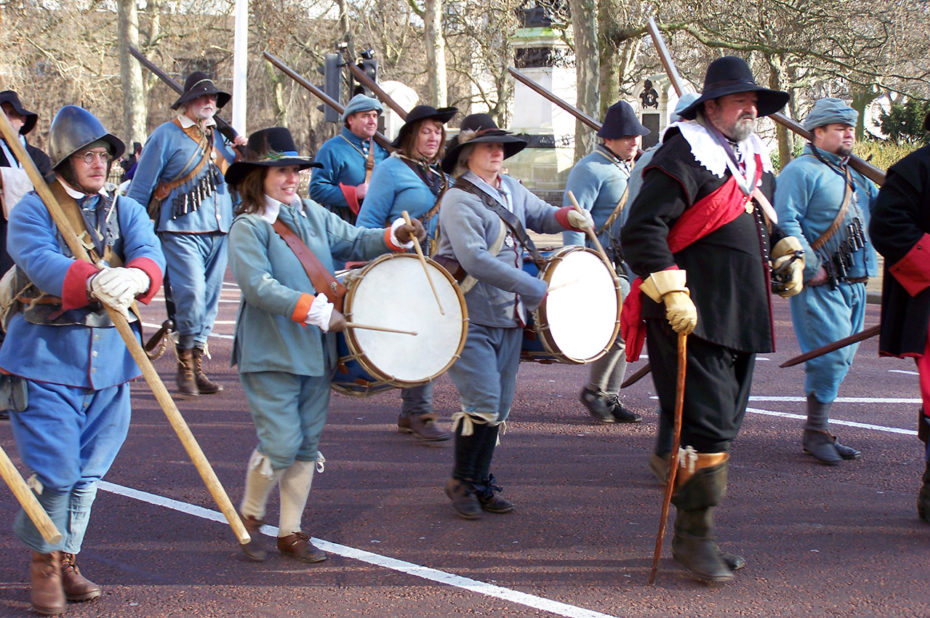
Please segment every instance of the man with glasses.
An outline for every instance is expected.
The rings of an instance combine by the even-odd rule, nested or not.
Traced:
[[[179,337],[176,349],[178,360],[176,381],[179,392],[187,396],[216,393],[223,389],[203,372],[202,360],[217,312],[227,261],[226,239],[232,220],[232,200],[222,174],[235,155],[215,128],[214,114],[229,101],[231,95],[218,89],[207,75],[198,71],[190,74],[185,83],[184,91],[171,107],[179,112],[176,118],[159,126],[151,135],[141,154],[127,196],[147,206],[150,217],[154,220],[167,262],[166,298],[170,296],[169,317],[174,319]],[[237,136],[234,145],[246,145],[245,137]]]
[[[16,395],[3,402],[12,409],[11,426],[23,464],[34,473],[28,482],[63,538],[57,545],[47,542],[21,510],[14,523],[14,533],[31,551],[31,606],[39,614],[62,614],[68,601],[84,601],[100,597],[100,587],[83,576],[76,565],[98,484],[113,462],[127,434],[130,418],[130,381],[141,374],[102,303],[123,313],[138,338],[141,326],[133,301],[149,302],[161,285],[165,258],[143,207],[129,198],[116,198],[104,190],[111,161],[122,153],[125,145],[105,129],[96,117],[78,106],[65,106],[52,121],[49,138],[54,174],[50,188],[60,209],[76,233],[82,233],[92,262],[75,259],[38,193],[28,193],[10,213],[8,249],[17,266],[15,287],[19,300],[7,315],[9,335],[0,349],[0,367]]]

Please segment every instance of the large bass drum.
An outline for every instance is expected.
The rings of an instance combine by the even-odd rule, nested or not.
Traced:
[[[556,362],[579,364],[593,362],[605,354],[619,334],[622,299],[620,284],[608,266],[594,250],[579,246],[568,246],[556,250],[550,253],[541,273],[530,259],[524,259],[524,270],[548,282],[549,291],[545,299],[533,313],[531,323],[526,327],[521,356],[523,360],[547,363]]]
[[[413,335],[349,327],[337,337],[340,357],[331,386],[336,391],[348,395],[364,397],[393,388],[404,388],[424,384],[440,376],[458,359],[466,339],[468,318],[464,297],[451,275],[431,259],[426,259],[427,269],[439,299],[439,304],[434,296],[419,258],[410,254],[387,254],[369,263],[365,267],[337,275],[347,288],[344,304],[344,315],[347,322],[417,332]]]

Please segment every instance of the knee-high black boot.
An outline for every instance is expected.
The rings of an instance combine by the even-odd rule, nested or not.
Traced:
[[[713,582],[723,582],[731,580],[733,575],[714,539],[712,512],[726,493],[728,453],[698,453],[693,474],[689,474],[683,469],[679,471],[681,482],[676,482],[677,489],[671,500],[677,510],[672,548],[674,559],[687,568],[701,580]]]
[[[917,507],[919,517],[924,521],[930,523],[930,459],[928,459],[926,465],[922,478],[923,483],[918,495]]]
[[[481,515],[481,507],[475,494],[474,484],[476,471],[476,462],[481,446],[479,429],[485,425],[472,422],[473,433],[467,436],[463,435],[463,429],[468,419],[462,419],[455,428],[454,466],[452,476],[447,482],[445,488],[446,495],[451,499],[453,508],[459,516],[465,519],[478,519]]]
[[[476,462],[476,478],[474,486],[479,504],[484,511],[495,513],[507,513],[512,511],[514,507],[512,503],[498,495],[502,490],[501,486],[496,485],[494,476],[490,472],[490,467],[499,434],[499,425],[492,425],[484,424],[479,434],[481,446]]]

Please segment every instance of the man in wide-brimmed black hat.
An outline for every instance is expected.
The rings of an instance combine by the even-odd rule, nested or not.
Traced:
[[[6,250],[6,240],[7,222],[9,211],[24,194],[32,190],[32,185],[22,168],[22,164],[17,160],[8,144],[0,138],[0,168],[7,168],[0,171],[2,190],[0,196],[3,206],[3,215],[0,219],[0,276],[8,270],[13,263]],[[25,136],[34,129],[38,118],[38,114],[25,109],[15,91],[7,90],[0,93],[0,106],[14,130],[18,132],[20,140],[42,176],[46,176],[51,170],[51,163],[49,158],[42,150],[27,143]]]
[[[212,381],[203,371],[202,360],[217,311],[227,260],[226,238],[233,218],[233,204],[223,174],[235,155],[216,128],[214,114],[230,100],[229,94],[217,88],[213,80],[203,72],[195,71],[186,78],[183,92],[171,107],[179,112],[174,119],[161,125],[151,134],[139,158],[127,196],[147,206],[154,221],[167,262],[166,292],[170,292],[169,318],[174,320],[178,335],[177,349],[178,363],[176,380],[179,392],[187,396],[218,393],[223,387]],[[246,139],[239,135],[233,144],[240,146],[245,145]]]
[[[642,137],[651,132],[639,122],[634,109],[624,101],[618,101],[608,109],[602,126],[596,135],[602,140],[592,152],[578,161],[569,174],[562,203],[566,206],[571,206],[570,191],[581,207],[591,212],[600,243],[619,266],[621,260],[619,230],[621,222],[620,212],[626,204],[627,184],[630,178],[634,159],[639,150]],[[580,400],[594,420],[604,423],[635,423],[643,420],[640,415],[626,408],[619,399],[619,393],[626,369],[625,343],[619,335],[606,354],[591,364],[588,382],[580,392]],[[582,232],[567,231],[562,233],[564,245],[593,245]],[[620,268],[622,294],[628,294],[629,282]]]
[[[722,552],[714,540],[712,511],[725,495],[730,444],[739,430],[747,405],[756,353],[774,351],[770,293],[770,258],[779,267],[801,244],[781,231],[771,201],[774,190],[774,172],[766,150],[753,131],[756,118],[774,113],[786,104],[790,95],[757,85],[746,62],[739,57],[722,57],[709,64],[701,96],[679,114],[686,120],[669,129],[649,165],[643,171],[644,182],[622,230],[624,256],[638,277],[623,307],[622,322],[629,361],[637,359],[645,336],[662,414],[670,423],[676,394],[677,339],[688,334],[680,460],[672,501],[677,510],[672,556],[700,579],[707,581],[729,581],[745,561],[739,556]],[[790,283],[782,293],[785,297],[799,292],[803,258],[784,265]]]

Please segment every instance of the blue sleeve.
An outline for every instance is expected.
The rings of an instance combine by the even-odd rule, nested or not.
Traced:
[[[576,164],[569,174],[566,184],[562,202],[562,206],[573,206],[568,193],[571,191],[579,205],[590,213],[593,209],[599,190],[599,181],[590,171],[587,165]],[[585,245],[585,233],[567,230],[562,232],[563,245]]]
[[[793,236],[799,240],[804,251],[805,267],[803,280],[807,281],[815,276],[821,266],[821,259],[812,249],[802,230],[801,222],[805,219],[813,191],[811,180],[801,167],[800,163],[791,162],[787,165],[777,179],[773,205],[778,217],[778,226],[786,236]]]
[[[136,165],[136,170],[131,183],[126,196],[142,205],[148,205],[151,200],[152,194],[158,183],[165,163],[170,155],[166,150],[168,134],[163,125],[154,131],[145,145]]]
[[[348,208],[348,205],[337,180],[341,173],[341,164],[337,159],[337,153],[331,140],[321,147],[314,160],[324,166],[320,168],[313,168],[309,189],[310,198],[318,203],[330,206]]]
[[[383,228],[392,210],[395,200],[395,184],[389,159],[376,165],[373,171],[368,190],[362,203],[356,223],[357,227],[368,228]]]
[[[214,129],[214,144],[217,149],[227,161],[230,165],[236,159],[236,152],[232,147],[231,143],[225,139],[225,137],[220,133],[219,129]]]
[[[127,263],[136,258],[148,258],[157,263],[163,273],[166,265],[160,242],[155,234],[154,227],[143,206],[130,198],[118,198],[117,203],[121,234],[123,239],[124,263]]]
[[[8,224],[7,249],[9,254],[26,275],[40,290],[55,296],[62,296],[65,275],[75,260],[63,254],[60,248],[56,233],[56,228],[46,207],[36,193],[30,193],[20,201],[11,212]]]

